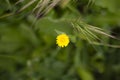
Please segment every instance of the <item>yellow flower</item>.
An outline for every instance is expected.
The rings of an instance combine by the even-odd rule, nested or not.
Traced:
[[[63,33],[63,34],[58,35],[56,39],[56,45],[57,43],[59,47],[66,47],[69,43],[70,42],[69,39],[68,35],[67,35]]]

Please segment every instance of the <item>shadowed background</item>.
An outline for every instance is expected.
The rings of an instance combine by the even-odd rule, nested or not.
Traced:
[[[120,4],[119,6],[120,0],[0,0],[0,80],[120,80],[120,39]],[[72,19],[74,24],[75,20],[79,20],[91,25],[96,26],[103,29],[109,34],[118,39],[114,39],[105,35],[100,35],[93,33],[98,36],[99,40],[96,40],[104,44],[90,44],[86,39],[87,34],[89,39],[91,37],[86,33],[86,37],[83,33],[83,38],[75,37],[82,33],[76,34],[71,23]],[[56,43],[56,36],[58,35],[56,31],[60,31],[70,35],[71,39],[70,43],[67,47],[63,48],[59,48]]]

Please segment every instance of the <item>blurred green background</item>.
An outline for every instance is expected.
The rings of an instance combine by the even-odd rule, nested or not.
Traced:
[[[112,45],[120,45],[120,31],[120,0],[60,0],[62,1],[56,0],[0,0],[0,80],[120,80],[120,47],[114,47],[103,45],[93,45],[86,41],[79,38],[74,34],[74,30],[69,20],[75,20],[79,19],[90,25],[96,26],[103,29],[108,33],[118,39],[113,39],[109,37],[103,35],[99,37],[101,42]],[[55,30],[64,32],[69,35],[71,35],[72,39],[70,43],[67,47],[63,48],[59,48],[56,44],[56,36],[58,35]],[[39,6],[36,8],[34,7],[40,2]],[[50,4],[55,5],[53,8]],[[59,1],[59,2],[55,4],[55,1]],[[46,2],[46,4],[42,4],[42,2]]]

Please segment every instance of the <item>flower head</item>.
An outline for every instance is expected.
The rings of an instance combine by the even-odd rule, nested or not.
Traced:
[[[57,43],[59,47],[66,47],[69,43],[70,42],[69,39],[68,35],[67,35],[63,33],[63,34],[58,35],[56,39],[56,45]]]

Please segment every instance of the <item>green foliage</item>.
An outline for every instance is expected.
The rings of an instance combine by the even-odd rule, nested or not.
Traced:
[[[120,26],[119,21],[120,23],[120,17],[119,0],[17,0],[19,1],[13,0],[2,0],[0,3],[0,61],[0,80],[120,80],[120,45]],[[58,47],[56,43],[56,36],[62,32],[68,34],[70,38],[70,43],[67,47],[63,48]]]

